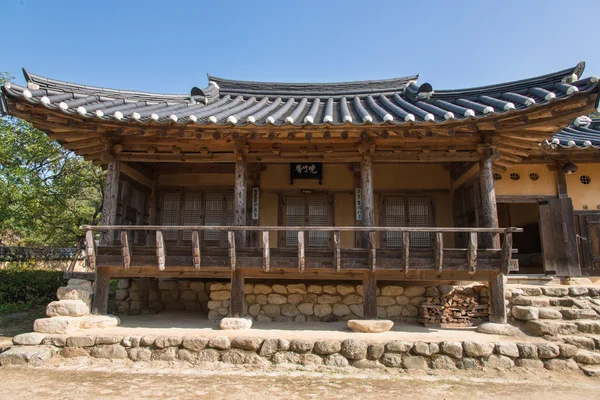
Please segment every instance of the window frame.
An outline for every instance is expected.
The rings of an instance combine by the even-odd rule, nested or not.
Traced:
[[[334,217],[335,219],[335,202],[334,193],[327,191],[313,191],[310,193],[303,193],[300,191],[292,191],[294,192],[279,193],[279,226],[287,226],[287,214],[286,209],[287,203],[287,199],[292,197],[304,199],[304,222],[303,226],[308,226],[308,213],[309,207],[308,198],[312,196],[318,196],[326,199],[328,210],[328,221],[326,226],[335,226]],[[332,248],[332,236],[333,232],[329,232],[327,236],[327,246],[310,246],[308,235],[305,238],[305,247],[313,249],[327,249]],[[294,248],[298,245],[287,245],[286,240],[286,235],[287,231],[279,231],[278,238],[278,247],[285,248]],[[308,228],[305,232],[311,231]]]
[[[383,192],[379,194],[378,208],[379,226],[386,227],[386,213],[385,204],[387,199],[392,198],[402,198],[404,202],[405,218],[405,226],[410,227],[409,200],[411,198],[423,198],[427,200],[428,212],[428,227],[437,227],[436,214],[435,195],[431,194],[421,193],[393,192]],[[394,249],[401,249],[403,245],[397,246],[388,246],[386,232],[380,232],[378,237],[381,248]],[[416,249],[430,249],[433,243],[433,239],[430,234],[430,246],[414,246],[412,240],[410,247]]]

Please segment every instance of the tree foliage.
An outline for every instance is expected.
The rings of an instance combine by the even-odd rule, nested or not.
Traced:
[[[98,224],[100,217],[104,179],[104,174],[100,167],[95,166],[61,147],[59,143],[50,139],[45,133],[35,128],[28,122],[12,117],[3,117],[0,122],[0,237],[5,245],[68,247],[74,246],[84,233],[77,228],[82,224]],[[10,80],[9,74],[0,74],[0,84]]]

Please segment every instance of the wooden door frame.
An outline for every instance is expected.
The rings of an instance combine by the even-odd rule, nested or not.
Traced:
[[[310,190],[310,193],[303,193],[307,189],[301,190],[294,190],[278,191],[278,226],[286,226],[286,214],[285,205],[286,207],[285,199],[289,197],[302,197],[305,199],[305,212],[304,217],[305,225],[307,224],[308,212],[308,203],[306,200],[310,195],[320,195],[327,198],[327,200],[329,207],[328,220],[329,226],[336,226],[335,219],[335,192],[326,190]],[[277,235],[277,247],[287,248],[285,241],[285,231],[279,231]],[[327,249],[332,247],[332,233],[330,233],[328,242],[329,242]]]

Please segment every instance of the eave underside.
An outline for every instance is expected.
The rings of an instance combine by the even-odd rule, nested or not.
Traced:
[[[542,105],[534,105],[525,109],[468,121],[450,121],[442,123],[390,125],[292,126],[238,126],[216,125],[210,126],[173,124],[169,125],[95,120],[63,114],[35,104],[8,98],[8,106],[10,114],[28,121],[77,154],[97,164],[104,164],[107,152],[112,153],[122,160],[133,163],[183,162],[202,163],[234,162],[236,151],[242,151],[251,162],[285,162],[306,160],[328,162],[354,162],[359,160],[364,141],[369,143],[376,161],[389,162],[455,162],[476,161],[483,137],[490,138],[499,155],[494,164],[497,171],[503,171],[540,149],[539,143],[552,138],[554,133],[568,125],[576,117],[594,110],[598,94],[598,89],[576,93],[570,97]]]

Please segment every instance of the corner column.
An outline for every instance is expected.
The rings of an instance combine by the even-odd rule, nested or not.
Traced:
[[[247,206],[247,163],[241,149],[237,148],[236,154],[234,192],[234,226],[245,226],[247,219],[246,204]],[[231,274],[231,294],[230,313],[233,318],[240,318],[244,316],[244,277],[242,272],[237,265]],[[246,246],[247,232],[236,232],[235,237],[235,243],[236,249],[240,249]]]
[[[493,162],[495,158],[495,153],[492,147],[487,146],[483,148],[482,155],[480,162],[480,184],[482,207],[482,211],[480,223],[482,228],[499,228],[497,209],[494,178],[493,177]],[[491,312],[490,315],[490,321],[496,323],[507,324],[507,315],[505,299],[505,294],[504,274],[500,271],[494,271],[490,273],[489,287]],[[499,234],[481,233],[481,248],[489,248],[500,249],[500,239]]]
[[[362,225],[366,227],[370,227],[374,226],[374,205],[373,182],[373,161],[368,142],[362,144],[361,171],[361,194],[362,216]],[[363,319],[377,319],[377,283],[374,271],[374,264],[375,260],[371,258],[371,253],[369,250],[369,270],[363,278]],[[365,248],[370,249],[376,245],[373,242],[375,235],[366,232],[363,236],[363,243]]]
[[[104,193],[102,211],[101,226],[114,225],[116,221],[117,204],[119,187],[120,173],[120,161],[109,154]],[[92,304],[92,314],[106,314],[108,311],[108,298],[110,277],[103,269],[96,267],[94,286],[94,292]],[[114,231],[107,231],[102,234],[100,240],[100,246],[108,246],[113,244],[114,240]]]

